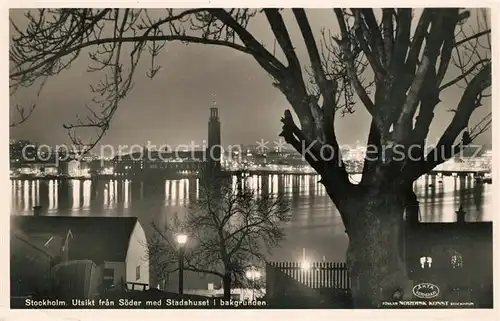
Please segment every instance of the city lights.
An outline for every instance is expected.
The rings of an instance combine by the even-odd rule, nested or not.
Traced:
[[[261,277],[261,272],[259,271],[255,268],[250,268],[250,269],[246,271],[245,275],[247,279],[254,281],[260,279]]]
[[[312,266],[310,261],[306,260],[302,260],[300,265],[301,267],[301,269],[306,270],[310,270]]]

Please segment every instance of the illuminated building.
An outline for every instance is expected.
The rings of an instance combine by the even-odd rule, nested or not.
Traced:
[[[481,158],[482,162],[482,167],[487,169],[491,170],[492,166],[492,151],[490,150],[488,150],[484,152]]]
[[[197,175],[200,170],[204,169],[206,162],[206,158],[205,151],[187,151],[169,152],[149,151],[145,150],[142,152],[138,152],[127,155],[119,156],[115,157],[112,162],[113,171],[102,172],[102,174],[113,174],[117,176],[123,176],[128,178],[149,179],[163,179],[169,177],[175,177],[181,175]]]
[[[25,140],[11,140],[9,145],[10,159],[11,166],[16,166],[16,164],[20,164],[24,163],[28,161],[35,161],[37,157],[37,148],[35,144],[29,141]]]

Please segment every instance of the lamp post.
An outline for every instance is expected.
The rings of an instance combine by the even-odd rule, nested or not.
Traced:
[[[188,236],[184,234],[181,234],[177,235],[176,240],[179,246],[179,295],[183,295],[183,289],[184,269],[184,263],[185,245],[187,241]]]
[[[251,281],[252,291],[252,301],[256,300],[255,299],[255,289],[256,281],[261,278],[261,273],[254,267],[253,267],[248,270],[245,272],[247,279],[249,279]]]
[[[306,271],[310,269],[311,267],[311,262],[306,259],[306,251],[304,247],[303,250],[302,260],[300,265],[301,269],[302,269]]]
[[[302,270],[307,271],[311,269],[311,262],[307,260],[302,260],[301,264],[300,266]]]

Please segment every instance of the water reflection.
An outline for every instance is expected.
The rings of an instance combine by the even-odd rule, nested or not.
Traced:
[[[91,209],[122,209],[126,212],[130,208],[131,202],[161,201],[166,207],[185,205],[199,196],[199,181],[195,179],[182,179],[178,180],[167,180],[162,184],[154,183],[134,182],[127,180],[112,180],[108,181],[96,180],[71,180],[65,181],[47,180],[11,180],[11,188],[12,214],[29,214],[33,206],[40,205],[51,213],[74,213]],[[423,219],[433,221],[451,221],[455,209],[461,204],[471,213],[478,214],[488,212],[484,205],[491,190],[491,185],[477,184],[472,177],[446,177],[426,176],[415,182],[415,190],[421,202],[422,214]],[[272,175],[252,176],[245,179],[232,178],[231,185],[235,188],[243,184],[251,188],[261,195],[280,194],[292,201],[294,207],[311,208],[318,203],[330,204],[324,186],[317,183],[320,177],[312,176]]]
[[[434,178],[425,177],[416,181],[414,189],[420,201],[421,218],[423,221],[438,222],[452,222],[456,220],[455,213],[461,205],[466,212],[468,221],[475,221],[492,220],[491,205],[490,207],[491,199],[492,186],[478,183],[471,177],[438,177]]]
[[[176,211],[179,215],[185,210],[185,206],[199,196],[199,181],[192,178],[153,183],[124,180],[99,180],[33,181],[11,180],[11,214],[30,215],[34,205],[41,205],[47,215],[70,215],[137,216],[143,225],[147,227],[153,219],[163,219]],[[292,220],[286,226],[288,237],[280,249],[275,251],[274,258],[286,260],[299,259],[304,248],[316,251],[307,255],[322,259],[324,255],[327,260],[340,260],[344,254],[347,241],[339,214],[326,193],[324,186],[318,183],[319,176],[269,175],[248,177],[244,179],[233,177],[230,183],[234,188],[245,185],[253,189],[260,195],[278,194],[282,196],[290,202]],[[415,191],[420,201],[421,220],[426,221],[437,221],[450,222],[455,220],[455,212],[461,204],[467,213],[467,220],[471,221],[492,220],[491,194],[492,190],[491,185],[478,184],[471,178],[425,176],[415,182]],[[351,179],[359,181],[359,176]],[[294,257],[296,252],[299,257]]]

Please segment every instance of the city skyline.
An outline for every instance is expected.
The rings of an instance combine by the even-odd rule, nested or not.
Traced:
[[[100,143],[109,145],[142,144],[149,141],[157,145],[168,143],[174,145],[206,139],[207,119],[215,94],[222,127],[222,144],[255,144],[255,140],[276,140],[281,130],[280,120],[284,110],[290,107],[283,94],[273,87],[271,79],[250,57],[233,50],[210,46],[172,42],[167,44],[163,52],[157,59],[162,68],[154,79],[150,80],[146,75],[148,66],[140,64],[136,73],[135,87],[121,105],[108,132]],[[86,115],[85,104],[91,101],[89,85],[101,79],[102,74],[91,74],[86,72],[89,60],[86,54],[73,63],[72,67],[48,81],[39,98],[37,107],[28,122],[10,129],[10,137],[18,139],[38,139],[52,145],[70,142],[63,124],[74,122],[77,112]],[[336,118],[336,133],[341,144],[366,143],[371,117],[361,104],[357,104],[355,113]],[[432,143],[439,138],[453,116],[449,109],[456,105],[463,89],[456,87],[444,91],[440,96],[442,103],[435,113],[435,118],[429,130],[429,142]],[[332,10],[322,9],[307,9],[314,33],[319,33],[321,28],[327,26],[333,16]],[[255,16],[248,28],[267,45],[272,46],[272,33],[265,23],[259,23],[264,17]],[[14,104],[31,105],[36,99],[38,86],[32,86],[11,97],[11,111]],[[483,106],[472,113],[471,126],[491,111],[491,98],[484,98]],[[297,53],[301,61],[307,62],[307,52],[301,43],[299,30],[291,29],[290,36],[297,45]],[[491,146],[492,134],[491,128],[477,138],[475,143]],[[22,21],[23,10],[10,10],[10,17],[15,21]],[[293,18],[292,13],[284,11],[285,22]],[[450,67],[450,78],[457,71]],[[88,133],[82,133],[85,142]],[[331,33],[337,33],[336,26]],[[62,136],[67,141],[61,142]]]

